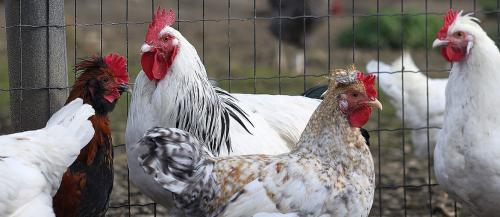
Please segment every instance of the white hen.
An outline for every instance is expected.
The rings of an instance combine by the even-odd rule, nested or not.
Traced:
[[[76,159],[81,150],[90,140],[93,136],[94,130],[88,118],[94,114],[94,109],[89,105],[83,103],[82,99],[77,98],[54,114],[43,129],[0,136],[0,188],[2,192],[0,196],[0,216],[21,217],[46,217],[55,216],[52,207],[52,197],[59,187],[63,174],[68,166]]]
[[[153,127],[175,127],[189,132],[200,140],[215,154],[228,155],[230,150],[232,155],[251,154],[278,154],[287,152],[294,147],[314,110],[320,104],[319,100],[298,96],[255,95],[245,94],[229,94],[220,88],[214,87],[209,82],[205,68],[193,46],[176,30],[169,26],[175,22],[175,13],[158,10],[146,34],[146,42],[141,48],[142,53],[141,64],[143,69],[136,78],[128,119],[125,138],[127,146],[128,162],[131,180],[144,193],[155,201],[167,207],[172,207],[172,198],[170,193],[166,191],[147,174],[143,171],[138,162],[139,150],[135,145],[146,131]]]
[[[372,60],[366,65],[368,73],[377,73],[379,70],[379,85],[382,91],[390,97],[392,105],[396,108],[397,116],[402,120],[403,102],[403,93],[404,97],[405,127],[417,129],[411,131],[414,153],[418,156],[422,157],[427,155],[428,151],[427,144],[427,126],[429,126],[429,140],[430,150],[432,151],[436,142],[439,129],[442,125],[443,121],[445,106],[445,88],[448,79],[428,78],[428,93],[427,90],[427,76],[420,72],[409,53],[405,52],[402,57],[399,58],[390,65]],[[404,67],[404,91],[402,87],[402,64]],[[429,125],[427,125],[427,103],[429,106],[428,111]]]
[[[433,43],[433,47],[441,47],[441,53],[446,60],[453,63],[446,91],[446,109],[443,127],[440,133],[434,154],[434,163],[436,178],[441,187],[466,205],[475,216],[499,216],[500,208],[498,204],[500,200],[500,116],[497,109],[500,108],[500,91],[498,87],[500,80],[500,53],[495,43],[480,26],[477,18],[450,10],[446,15],[444,24]]]

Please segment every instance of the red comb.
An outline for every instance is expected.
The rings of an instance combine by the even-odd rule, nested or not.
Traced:
[[[357,78],[357,79],[363,83],[364,87],[368,97],[373,98],[374,98],[377,96],[377,92],[375,89],[375,80],[376,76],[373,74],[368,74],[366,77],[363,72],[359,72]]]
[[[129,79],[126,69],[126,58],[117,54],[111,53],[104,57],[104,62],[111,70],[115,78],[117,83],[121,84],[128,83]]]
[[[171,8],[168,13],[167,13],[166,9],[162,9],[161,10],[159,6],[158,8],[153,18],[153,19],[148,28],[145,41],[148,43],[150,43],[158,38],[158,35],[163,28],[167,26],[170,26],[176,22],[176,19],[174,11]]]
[[[451,8],[446,14],[444,18],[444,23],[443,25],[437,34],[437,38],[439,39],[443,39],[446,38],[449,26],[454,22],[457,16],[458,12],[459,11],[453,11]]]

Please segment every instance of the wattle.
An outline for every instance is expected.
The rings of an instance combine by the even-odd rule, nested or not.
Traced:
[[[119,91],[115,89],[116,90],[109,91],[105,96],[104,94],[104,99],[105,99],[110,103],[112,103],[120,97],[120,95]]]
[[[465,58],[466,54],[466,48],[455,46],[451,43],[446,46],[441,48],[441,53],[442,55],[447,61],[452,62],[457,62],[461,61]]]
[[[372,110],[371,108],[367,106],[364,106],[351,112],[349,112],[348,116],[349,124],[353,127],[359,128],[365,125],[368,121],[371,115]]]
[[[154,62],[154,56],[155,56],[154,52],[145,52],[147,53],[143,53],[141,57],[141,66],[145,74],[148,78],[149,80],[153,80],[154,78],[152,71]]]
[[[143,54],[141,58],[141,65],[145,73],[149,80],[156,81],[162,80],[166,75],[169,68],[171,64],[169,60],[162,53],[155,51],[151,52],[148,52]]]

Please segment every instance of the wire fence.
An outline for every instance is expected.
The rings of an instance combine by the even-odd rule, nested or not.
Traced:
[[[462,9],[475,12],[477,16],[484,19],[483,26],[492,38],[498,41],[500,34],[500,0],[494,0],[495,7],[483,9],[476,1],[447,2],[424,0],[357,1],[325,0],[294,1],[298,4],[315,4],[314,13],[290,16],[280,9],[277,13],[264,13],[270,9],[267,1],[245,0],[190,0],[186,1],[90,0],[80,1],[65,1],[66,24],[62,25],[24,25],[21,18],[18,25],[1,25],[0,39],[5,41],[5,31],[11,28],[25,29],[36,28],[62,28],[66,30],[68,66],[72,67],[79,59],[97,53],[102,55],[112,51],[125,55],[132,82],[140,69],[138,51],[151,18],[157,7],[173,8],[177,16],[176,28],[195,46],[207,68],[208,76],[229,92],[285,94],[297,95],[316,85],[327,82],[324,78],[331,69],[354,63],[363,69],[368,60],[387,61],[404,54],[407,40],[410,36],[405,30],[404,17],[424,17],[421,40],[428,46],[434,39],[435,32],[430,32],[429,22],[432,17],[440,20],[448,8]],[[430,131],[441,127],[431,125],[429,114],[429,78],[425,81],[426,111],[425,126],[408,127],[407,122],[406,103],[401,104],[401,117],[396,119],[396,106],[375,114],[367,126],[372,138],[371,150],[375,160],[377,188],[373,207],[370,216],[468,216],[468,211],[460,209],[460,205],[445,195],[434,180]],[[155,216],[165,212],[162,208],[140,194],[129,181],[123,138],[130,96],[121,99],[111,117],[115,146],[115,184],[108,216]],[[10,114],[8,110],[10,92],[61,90],[71,88],[57,86],[12,88],[7,84],[6,49],[5,43],[0,49],[0,85],[0,125],[3,133],[7,132]],[[401,85],[403,89],[407,83],[403,82],[406,73],[422,73],[431,77],[446,77],[449,70],[437,53],[426,46],[412,50],[417,62],[424,69],[415,71],[403,69],[377,72],[391,74],[401,74]],[[318,26],[314,32],[309,32],[306,25],[295,31],[306,39],[300,48],[294,48],[282,39],[284,33],[280,28],[278,37],[273,38],[268,29],[269,23],[276,19],[281,23],[292,20],[302,20],[305,25],[307,19],[315,20]],[[386,35],[383,22],[389,17],[400,18],[390,25],[399,25],[399,48],[388,48],[382,42]],[[375,18],[373,48],[363,48],[359,42],[363,29],[357,28],[365,18]],[[411,131],[426,131],[426,153],[424,157],[415,156],[409,139]],[[299,70],[292,70],[286,56],[296,51],[304,66]],[[337,42],[342,36],[343,29],[348,29],[352,38],[350,46],[340,46]],[[378,88],[385,108],[390,102],[390,98],[383,93],[378,83]],[[333,13],[330,5],[340,3],[341,12]],[[76,72],[71,71],[70,83],[77,77]],[[404,103],[407,96],[402,92],[401,97]],[[287,0],[279,0],[282,5]]]

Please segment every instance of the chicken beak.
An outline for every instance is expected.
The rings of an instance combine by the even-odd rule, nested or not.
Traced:
[[[141,53],[145,53],[150,52],[153,48],[153,47],[146,43],[144,43],[141,47],[140,49]]]
[[[381,103],[376,99],[372,100],[371,100],[366,103],[369,106],[373,108],[377,108],[381,110],[382,110],[383,107]]]
[[[432,45],[433,48],[440,47],[442,47],[448,45],[449,41],[449,40],[444,39],[444,40],[439,39],[435,39]]]
[[[120,84],[118,87],[119,92],[121,93],[125,92],[132,93],[128,85],[129,84]]]

